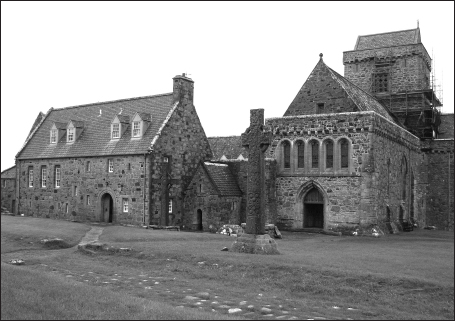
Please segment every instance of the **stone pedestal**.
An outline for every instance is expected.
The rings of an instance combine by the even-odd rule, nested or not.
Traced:
[[[237,237],[235,242],[233,244],[230,251],[243,253],[256,254],[279,254],[275,240],[271,238],[268,234],[258,235],[245,233]]]

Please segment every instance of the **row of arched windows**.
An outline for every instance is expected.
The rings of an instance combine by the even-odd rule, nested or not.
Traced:
[[[279,144],[276,157],[280,165],[280,169],[284,171],[332,171],[337,170],[348,171],[350,166],[350,150],[351,143],[349,139],[345,138],[341,138],[335,141],[331,139],[326,139],[321,142],[317,138],[313,138],[306,141],[301,139],[292,142],[288,140],[284,140]]]

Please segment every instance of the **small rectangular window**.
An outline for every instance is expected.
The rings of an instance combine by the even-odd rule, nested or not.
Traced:
[[[46,187],[47,185],[47,169],[46,167],[42,167],[41,171],[42,187]]]
[[[90,172],[91,170],[91,165],[90,161],[87,161],[86,164],[86,172]]]
[[[163,157],[163,161],[164,163],[168,163],[168,157]]]
[[[55,187],[58,188],[60,187],[61,179],[61,170],[60,166],[56,166],[55,169]]]
[[[140,122],[133,122],[133,137],[140,137]]]
[[[387,92],[388,90],[388,73],[377,73],[379,74],[374,74],[374,92],[378,93],[383,92]]]
[[[86,205],[90,205],[90,195],[86,195]]]
[[[29,187],[33,187],[33,178],[34,180],[33,173],[33,168],[29,168]]]
[[[51,129],[51,143],[56,143],[57,135],[57,130],[53,129],[52,131]]]
[[[127,198],[123,198],[122,202],[123,204],[123,211],[124,213],[128,212],[128,200]]]
[[[109,172],[113,172],[114,170],[114,164],[113,159],[109,159],[108,162],[108,170]]]
[[[115,123],[113,124],[112,125],[112,138],[115,139],[120,137],[120,124],[116,123]]]
[[[74,142],[74,128],[68,128],[68,142]]]
[[[321,114],[325,113],[325,107],[324,103],[318,103],[317,106],[317,114]]]
[[[66,205],[65,212],[68,213],[69,211],[69,206],[67,202]]]
[[[173,199],[169,200],[169,213],[172,213],[173,209],[173,200],[171,200]]]
[[[78,190],[77,186],[73,186],[73,196],[78,196]]]

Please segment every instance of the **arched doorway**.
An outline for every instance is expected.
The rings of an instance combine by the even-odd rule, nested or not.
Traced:
[[[304,213],[303,228],[324,228],[324,200],[322,195],[317,188],[313,187],[305,196],[304,201]]]
[[[196,226],[197,230],[201,231],[203,230],[202,219],[202,211],[203,210],[199,209],[197,211],[197,224]]]
[[[113,200],[110,194],[109,193],[105,193],[101,198],[101,217],[100,221],[103,222],[107,222],[112,223],[113,221]]]

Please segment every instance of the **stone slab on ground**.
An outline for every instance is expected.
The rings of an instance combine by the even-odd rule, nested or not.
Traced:
[[[258,235],[250,234],[245,233],[237,237],[231,248],[231,251],[236,252],[242,253],[257,254],[279,254],[275,240],[270,237],[269,234]]]

